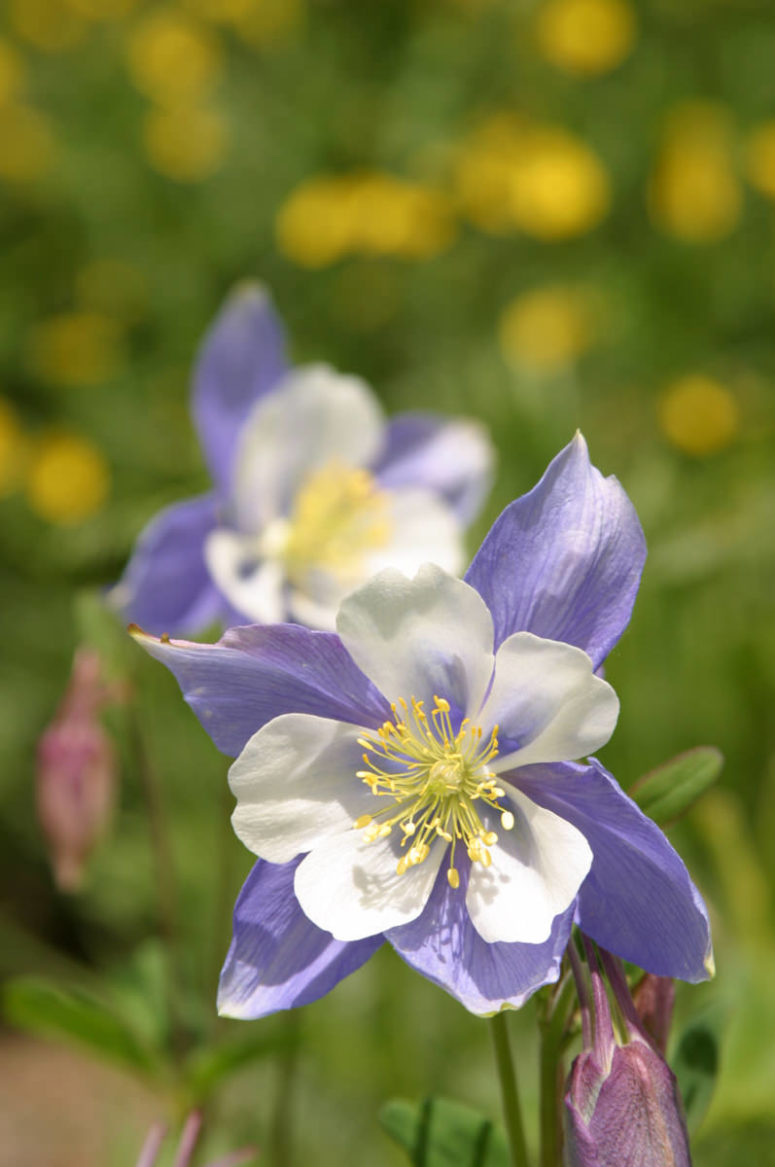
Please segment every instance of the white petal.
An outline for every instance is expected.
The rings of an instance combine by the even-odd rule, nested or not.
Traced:
[[[363,565],[361,583],[385,568],[392,567],[409,576],[414,575],[423,564],[431,562],[454,576],[461,571],[465,562],[462,528],[453,511],[442,499],[426,490],[415,488],[401,488],[388,493],[391,516],[391,540],[386,546],[369,555]]]
[[[215,584],[236,610],[255,623],[274,623],[282,621],[286,614],[283,594],[284,576],[280,563],[271,560],[261,561],[258,557],[255,537],[246,537],[229,529],[217,529],[207,537],[204,548],[205,560]]]
[[[466,906],[476,931],[486,942],[516,942],[538,944],[548,939],[554,918],[570,906],[591,866],[592,852],[583,834],[564,819],[538,806],[514,788],[509,787],[508,793],[515,817],[515,826],[509,831],[504,830],[495,816],[482,816],[487,826],[498,834],[498,843],[491,849],[492,865],[486,869],[480,862],[472,863],[466,898]]]
[[[519,748],[498,756],[491,768],[497,772],[537,762],[567,761],[586,756],[607,742],[615,726],[619,709],[618,698],[610,685],[594,674],[591,660],[582,650],[563,643],[543,639],[526,632],[512,634],[501,646],[496,655],[493,685],[481,715],[482,725],[499,725],[499,737],[519,744]]]
[[[356,739],[364,732],[357,727],[311,715],[292,713],[275,718],[251,737],[229,772],[229,784],[239,803],[231,817],[235,832],[248,849],[270,862],[283,863],[311,849],[330,836],[349,832],[356,837],[352,824],[361,815],[373,809],[377,800],[355,773],[362,767],[362,749]]]
[[[258,402],[245,423],[240,436],[235,477],[235,496],[238,524],[245,531],[259,532],[272,518],[288,515],[300,486],[311,473],[332,462],[354,467],[367,466],[377,457],[383,438],[384,422],[378,402],[366,384],[358,378],[339,374],[325,366],[312,366],[290,372],[273,391]]]
[[[339,941],[355,941],[411,921],[420,915],[430,895],[439,867],[447,849],[445,845],[434,845],[425,861],[398,876],[396,866],[401,853],[393,836],[370,843],[364,842],[360,831],[353,831],[333,839],[329,839],[313,850],[302,862],[296,871],[294,889],[305,915],[320,928],[331,933]]]
[[[493,632],[491,615],[476,591],[429,562],[411,580],[395,570],[384,570],[342,602],[337,621],[337,631],[356,663],[391,702],[412,697],[426,701],[426,708],[432,706],[434,694],[449,700],[465,713],[477,712],[488,686],[492,670]]]

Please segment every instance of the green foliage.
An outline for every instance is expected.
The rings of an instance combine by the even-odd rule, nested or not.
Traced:
[[[719,778],[724,764],[723,754],[714,747],[700,746],[680,754],[641,777],[630,790],[631,795],[645,813],[661,826],[669,826],[686,813],[692,806]]]
[[[149,1047],[119,1013],[103,1002],[79,988],[60,988],[41,978],[23,977],[10,980],[3,989],[2,1009],[5,1019],[18,1028],[42,1037],[58,1040],[84,1048],[98,1056],[143,1077],[154,1079],[160,1075],[163,1062],[158,1052]]]
[[[389,1135],[407,1152],[413,1167],[509,1167],[509,1153],[504,1132],[491,1120],[466,1105],[444,1098],[429,1098],[420,1104],[398,1099],[390,1100],[380,1111],[380,1122]]]
[[[686,1114],[687,1123],[690,1133],[697,1130],[710,1103],[716,1084],[719,1066],[718,1042],[715,1034],[707,1025],[696,1023],[689,1026],[681,1036],[671,1063],[677,1079]]]

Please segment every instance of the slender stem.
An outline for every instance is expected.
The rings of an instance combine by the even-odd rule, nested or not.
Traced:
[[[491,1017],[490,1024],[498,1075],[500,1083],[504,1117],[510,1149],[511,1167],[529,1167],[529,1162],[521,1113],[516,1074],[511,1052],[504,1011]]]
[[[293,1092],[298,1064],[298,1056],[300,1041],[300,1015],[298,1010],[290,1010],[283,1019],[286,1030],[287,1041],[279,1059],[274,1108],[269,1132],[270,1160],[272,1167],[291,1167],[293,1160],[291,1135],[292,1127]]]
[[[564,1076],[559,1044],[549,1024],[540,1027],[539,1067],[540,1102],[539,1109],[540,1143],[540,1167],[557,1167],[561,1147],[560,1104]]]

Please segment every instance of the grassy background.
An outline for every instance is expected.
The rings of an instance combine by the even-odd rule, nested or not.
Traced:
[[[9,0],[0,34],[0,562],[3,669],[0,675],[0,970],[126,981],[155,975],[156,884],[141,786],[127,757],[111,840],[96,854],[82,895],[67,899],[53,889],[34,811],[34,745],[59,699],[84,622],[82,594],[116,579],[139,529],[161,504],[204,488],[207,479],[188,416],[189,369],[201,334],[234,282],[257,277],[271,287],[298,361],[323,360],[369,379],[390,411],[418,407],[475,415],[491,426],[500,457],[497,485],[471,547],[505,503],[529,487],[580,425],[597,466],[620,477],[639,510],[651,556],[630,630],[607,664],[623,705],[618,730],[602,757],[626,788],[643,770],[696,743],[716,743],[728,758],[722,782],[673,833],[712,909],[719,975],[711,985],[679,992],[680,1017],[703,1015],[722,1039],[719,1085],[695,1144],[698,1167],[775,1159],[775,934],[772,923],[775,811],[773,570],[775,311],[775,20],[769,0],[604,0],[579,17],[569,0],[177,0]],[[497,1112],[485,1027],[385,951],[325,1001],[305,1009],[295,1137],[299,1161],[398,1164],[374,1117],[384,1097],[443,1092]],[[207,1026],[214,974],[228,935],[228,904],[249,860],[224,832],[224,764],[182,704],[172,680],[130,648],[126,653],[169,820],[183,925],[179,943],[195,1026]],[[247,1071],[220,1099],[214,1147],[269,1140],[276,1070],[269,1062]],[[131,1163],[153,1100],[130,1112],[103,1107],[104,1146],[77,1153],[52,1134],[51,1164]],[[15,1139],[63,1120],[45,1075],[46,1047],[32,1089],[43,1093],[42,1118],[2,1117]],[[527,1043],[522,1079],[531,1081],[530,1009],[514,1021]],[[0,1042],[0,1071],[13,1078],[15,1036]],[[0,1162],[41,1161],[25,1149],[0,1153]]]

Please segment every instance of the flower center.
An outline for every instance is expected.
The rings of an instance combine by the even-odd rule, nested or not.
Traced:
[[[375,796],[389,798],[389,804],[372,815],[363,815],[353,824],[356,829],[366,828],[363,838],[368,842],[387,837],[395,825],[402,831],[401,846],[406,849],[396,865],[399,874],[427,859],[432,842],[438,838],[451,847],[447,880],[453,888],[459,887],[459,874],[454,863],[456,846],[463,845],[470,859],[487,867],[491,862],[490,848],[497,840],[497,835],[482,824],[478,801],[498,811],[503,829],[510,830],[515,823],[511,811],[503,810],[498,801],[505,793],[487,765],[498,754],[497,725],[485,741],[481,728],[464,719],[455,733],[450,717],[450,704],[436,695],[430,718],[424,711],[423,702],[413,699],[392,706],[393,720],[385,722],[376,732],[357,739],[365,751],[363,756],[367,769],[356,772]]]
[[[372,476],[363,469],[331,463],[309,475],[300,488],[287,526],[281,555],[289,578],[299,585],[313,568],[323,568],[345,579],[358,571],[365,555],[386,545],[392,534],[388,495],[378,489]]]

